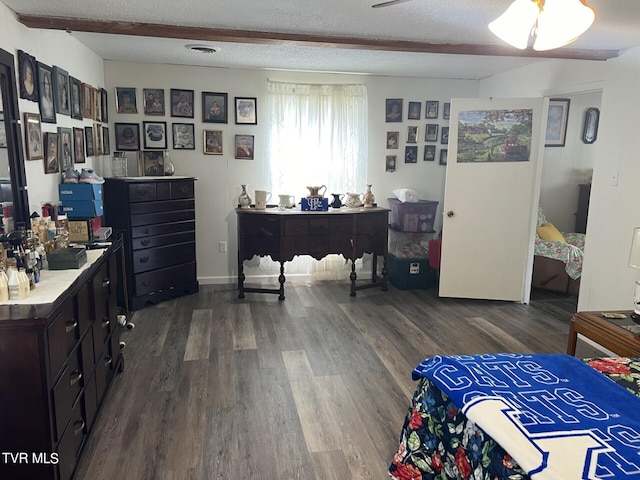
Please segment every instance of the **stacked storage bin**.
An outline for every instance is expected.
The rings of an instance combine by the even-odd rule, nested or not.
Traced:
[[[425,289],[435,285],[436,273],[429,267],[429,241],[433,236],[438,201],[421,200],[417,202],[402,202],[395,198],[389,198],[390,211],[389,244],[389,251],[388,262],[390,283],[399,289]]]

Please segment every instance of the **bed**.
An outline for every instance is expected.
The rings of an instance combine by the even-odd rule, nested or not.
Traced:
[[[481,411],[480,416],[473,408],[460,408],[457,393],[449,397],[440,384],[440,380],[419,374],[421,366],[445,359],[470,363],[481,357],[490,363],[498,356],[462,356],[458,357],[431,357],[420,364],[413,373],[413,377],[419,380],[400,435],[398,449],[389,468],[390,478],[401,479],[442,480],[447,479],[506,480],[556,478],[570,480],[570,476],[548,477],[549,472],[543,469],[535,475],[518,464],[514,457],[523,458],[531,465],[531,458],[521,451],[522,445],[515,445],[507,431],[514,425],[503,427]],[[628,475],[611,475],[607,478],[640,478],[640,424],[640,417],[637,413],[640,406],[640,359],[620,358],[599,358],[578,360],[567,355],[518,355],[516,361],[537,361],[540,356],[558,366],[568,379],[573,371],[581,377],[589,389],[598,384],[583,371],[587,371],[605,384],[595,388],[601,394],[613,399],[622,398],[631,409],[633,420],[625,426],[618,425],[618,430],[625,429],[629,444],[634,444],[622,456],[627,459],[617,464],[629,463],[619,468],[626,468]],[[451,367],[441,366],[440,376],[445,375],[450,383],[461,384],[457,380],[452,382]],[[492,437],[478,426],[484,421],[495,433]],[[518,388],[518,394],[527,395],[527,388]],[[581,432],[585,432],[582,423],[576,429]],[[469,387],[476,393],[477,382]],[[569,359],[570,369],[562,362]],[[518,456],[510,449],[518,447]],[[499,412],[506,418],[506,408]],[[583,413],[586,406],[590,404],[583,400]],[[576,396],[572,396],[574,403],[579,403]],[[601,463],[603,457],[593,456]],[[619,423],[626,417],[619,415]],[[538,370],[536,374],[543,375],[543,370]],[[487,397],[477,403],[491,403],[484,401]],[[527,412],[525,407],[518,412]],[[561,383],[560,390],[566,386]],[[593,478],[577,476],[574,478]]]
[[[585,235],[581,233],[561,232],[565,241],[542,239],[537,233],[535,239],[532,287],[577,295],[579,290],[580,278],[582,270],[585,240]],[[537,227],[549,225],[541,209],[539,207]]]

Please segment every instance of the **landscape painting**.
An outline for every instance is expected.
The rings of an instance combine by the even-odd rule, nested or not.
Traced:
[[[482,162],[512,162],[529,161],[531,152],[533,111],[529,109],[514,109],[512,110],[484,110],[460,111],[458,119],[458,140],[457,163]]]

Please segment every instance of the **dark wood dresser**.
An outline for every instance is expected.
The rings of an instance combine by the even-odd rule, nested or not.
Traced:
[[[155,303],[180,295],[196,293],[198,289],[196,266],[195,230],[195,177],[136,177],[132,178],[107,178],[104,185],[104,202],[105,224],[123,233],[125,247],[125,261],[127,276],[127,292],[129,307],[133,310],[140,309],[148,303]]]
[[[118,287],[117,264],[119,260],[118,245],[109,249],[90,252],[91,263],[52,303],[8,305],[0,305],[0,453],[0,478],[15,480],[67,480],[72,478],[116,372],[122,369],[123,359],[119,344],[116,293]],[[45,283],[60,280],[55,272],[44,271],[36,291],[46,288]]]
[[[576,220],[574,232],[579,233],[586,233],[590,195],[591,188],[591,184],[580,184],[579,189],[578,202],[576,214]]]
[[[236,208],[238,224],[238,279],[239,297],[243,299],[245,292],[278,293],[280,299],[284,300],[284,263],[293,259],[297,255],[309,255],[318,260],[330,254],[342,254],[346,260],[352,260],[351,279],[351,296],[355,296],[357,290],[377,286],[387,289],[387,266],[389,210],[382,208],[343,208],[320,212],[291,209],[283,210],[274,207],[263,210]],[[244,286],[243,262],[255,256],[269,256],[275,261],[280,262],[279,289],[251,288]],[[355,260],[362,257],[366,253],[372,253],[372,277],[368,284],[356,284]],[[383,257],[382,279],[377,276],[377,256]]]

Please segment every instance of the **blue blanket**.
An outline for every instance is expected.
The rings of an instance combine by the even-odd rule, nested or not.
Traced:
[[[437,357],[427,358],[411,373],[414,380],[423,377],[429,378],[479,427],[492,437],[535,479],[571,480],[576,479],[640,479],[640,399],[619,386],[579,360],[567,355],[545,354],[532,355],[510,354]]]

